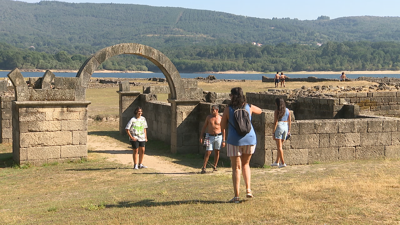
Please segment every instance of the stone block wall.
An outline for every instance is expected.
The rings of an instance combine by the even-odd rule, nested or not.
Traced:
[[[284,151],[285,162],[290,165],[303,164],[309,164],[317,162],[327,162],[349,160],[356,160],[380,158],[400,158],[400,118],[385,118],[373,118],[326,120],[305,120],[292,122],[291,139],[285,142],[283,147]],[[271,137],[265,136],[266,143],[265,147],[266,151],[272,151],[272,159],[266,163],[271,163],[276,157],[276,146],[275,141],[268,141]]]
[[[87,157],[87,107],[91,102],[76,102],[69,101],[47,102],[31,102],[13,101],[14,112],[12,116],[13,120],[13,160],[19,164],[24,164],[28,163],[38,165],[46,163],[66,161],[81,159]]]
[[[171,140],[171,104],[162,102],[152,101],[147,101],[143,104],[143,116],[145,117],[148,124],[148,129],[147,131],[149,139],[153,139],[160,140],[166,143],[170,144]]]
[[[198,128],[199,124],[198,117],[198,108],[199,102],[189,101],[171,101],[171,105],[172,109],[171,114],[171,149],[173,153],[198,153],[199,144],[198,140],[199,136]]]
[[[155,94],[168,94],[170,93],[170,89],[169,86],[143,86],[143,93],[148,94],[150,93]]]
[[[337,94],[338,100],[339,98],[339,103],[352,104],[358,105],[361,113],[366,112],[370,114],[376,115],[393,116],[400,116],[400,92],[385,92],[370,92],[348,93],[341,93]]]
[[[16,99],[15,98],[14,96],[8,96],[2,95],[4,96],[0,96],[1,112],[0,124],[1,128],[1,137],[0,139],[1,143],[12,143],[12,101]]]
[[[246,93],[246,97],[248,102],[257,106],[263,109],[274,110],[276,109],[275,102],[275,98],[283,98],[286,103],[288,108],[294,111],[295,118],[298,120],[323,119],[342,118],[354,118],[358,116],[360,112],[358,105],[353,105],[344,99],[336,98],[332,97],[332,98],[304,97],[297,97],[294,102],[292,98],[289,102],[288,95],[279,95],[264,93]]]
[[[338,111],[340,111],[343,106],[336,107],[339,103],[338,99],[333,99],[335,98],[329,99],[318,98],[302,97],[298,97],[294,108],[296,119],[300,120],[317,119],[331,119],[335,117]]]
[[[274,110],[276,109],[275,100],[277,98],[283,98],[287,103],[288,97],[285,95],[281,95],[267,94],[261,93],[247,92],[246,94],[246,98],[247,102],[255,105],[263,109]]]

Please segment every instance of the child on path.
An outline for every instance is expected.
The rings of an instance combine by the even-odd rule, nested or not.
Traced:
[[[125,129],[129,137],[129,139],[133,149],[133,156],[134,168],[132,169],[140,169],[147,168],[147,167],[143,165],[143,161],[145,150],[145,144],[147,141],[147,128],[148,128],[146,119],[142,115],[143,112],[141,107],[137,107],[134,112],[135,116],[131,118],[127,125],[126,125]]]

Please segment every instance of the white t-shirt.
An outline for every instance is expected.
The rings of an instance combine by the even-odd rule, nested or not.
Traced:
[[[129,129],[130,132],[132,136],[138,139],[138,141],[146,141],[145,131],[143,130],[148,128],[147,122],[145,118],[146,117],[141,116],[140,118],[132,117],[126,126],[125,129]],[[129,139],[131,140],[130,136]]]

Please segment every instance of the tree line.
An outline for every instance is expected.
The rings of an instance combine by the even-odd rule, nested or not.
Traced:
[[[264,45],[260,47],[250,44],[221,44],[213,46],[207,46],[195,45],[160,49],[174,64],[180,72],[203,72],[212,71],[216,72],[229,70],[242,71],[255,71],[262,72],[285,71],[339,71],[343,70],[350,71],[400,70],[400,43],[394,42],[328,42],[320,46],[281,43],[276,45]],[[21,49],[5,43],[0,43],[0,70],[10,70],[15,68],[26,69],[68,69],[77,70],[91,55],[69,54],[65,51],[59,51],[54,54],[39,52],[33,48],[27,49]],[[111,58],[100,65],[99,69],[126,71],[160,71],[157,67],[148,60],[139,56],[129,55],[122,55]]]

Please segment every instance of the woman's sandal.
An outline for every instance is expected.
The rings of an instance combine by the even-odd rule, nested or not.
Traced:
[[[212,166],[213,170],[213,172],[216,171],[218,171],[216,166]]]
[[[231,203],[240,203],[240,201],[239,197],[235,197],[233,198],[228,202]]]
[[[246,197],[249,198],[253,198],[254,197],[252,193],[251,189],[247,189],[246,192]]]

